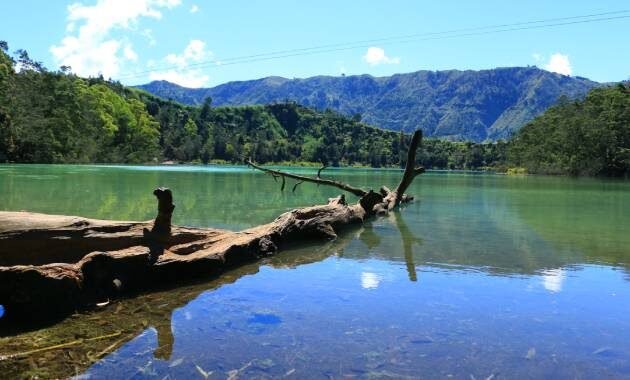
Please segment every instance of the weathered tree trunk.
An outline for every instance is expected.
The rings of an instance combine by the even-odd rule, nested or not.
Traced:
[[[416,150],[422,138],[421,132],[417,131],[413,136],[403,177],[394,192],[383,186],[378,194],[335,181],[322,179],[319,171],[317,177],[307,177],[264,168],[249,162],[252,167],[277,177],[288,178],[336,187],[361,197],[356,204],[347,204],[344,194],[329,200],[327,204],[296,209],[283,214],[270,223],[237,232],[214,229],[199,229],[170,226],[173,207],[171,190],[160,188],[153,193],[158,199],[158,214],[154,222],[112,222],[72,217],[25,213],[0,212],[0,266],[0,304],[5,305],[9,314],[46,315],[55,312],[72,310],[78,306],[105,301],[120,294],[148,289],[155,286],[196,276],[216,275],[228,267],[274,254],[283,245],[314,239],[332,239],[346,226],[362,223],[369,216],[388,213],[400,204],[414,199],[404,193],[415,177],[425,170],[414,167]]]

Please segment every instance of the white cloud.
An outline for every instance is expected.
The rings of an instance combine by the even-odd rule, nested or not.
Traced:
[[[190,13],[197,13],[199,11],[199,7],[195,4],[193,4],[190,9]]]
[[[201,70],[190,66],[194,64],[199,63],[212,57],[212,52],[207,50],[204,41],[194,39],[190,41],[181,54],[177,54],[173,53],[169,54],[164,58],[164,62],[175,67],[162,71],[153,72],[149,75],[151,80],[166,80],[170,82],[176,83],[185,87],[195,88],[202,87],[208,83],[209,76],[204,74]]]
[[[549,71],[565,75],[572,75],[572,67],[568,56],[560,53],[554,53],[550,58],[547,64],[545,64],[544,68]]]
[[[534,53],[533,52],[532,57],[536,62],[540,62],[544,60],[544,57],[539,53]]]
[[[170,9],[180,4],[182,0],[99,0],[93,5],[85,5],[81,3],[75,3],[68,6],[68,13],[66,30],[69,34],[65,36],[59,44],[51,46],[50,50],[55,60],[57,65],[69,65],[76,74],[86,76],[102,74],[106,77],[112,77],[119,73],[122,65],[128,61],[135,62],[138,58],[131,45],[123,38],[115,38],[110,35],[113,31],[120,29],[136,30],[139,19],[145,17],[158,19],[162,17],[161,9]]]
[[[369,47],[363,58],[364,61],[373,66],[381,64],[396,64],[400,63],[400,58],[396,57],[388,57],[385,53],[384,49],[377,47]]]
[[[365,289],[375,289],[379,286],[382,279],[382,277],[377,274],[370,272],[362,272],[361,275],[361,287]]]
[[[190,63],[200,62],[212,53],[205,50],[205,43],[200,40],[195,39],[190,41],[186,47],[181,55],[174,54],[172,53],[167,55],[165,59],[169,63],[175,65],[181,66],[185,66]]]
[[[138,56],[136,52],[134,51],[130,45],[126,45],[123,51],[123,54],[124,58],[130,61],[136,62],[138,60]]]
[[[168,70],[150,74],[150,80],[165,80],[170,82],[175,83],[184,87],[193,88],[197,88],[202,87],[209,81],[209,76],[203,74],[198,70],[191,70],[182,72],[177,70]]]

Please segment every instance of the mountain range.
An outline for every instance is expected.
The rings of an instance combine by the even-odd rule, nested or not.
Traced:
[[[191,105],[202,104],[206,98],[211,97],[213,106],[265,104],[290,100],[319,110],[332,109],[346,115],[360,117],[365,122],[385,129],[410,131],[421,128],[427,136],[459,141],[493,141],[509,138],[513,133],[554,104],[562,95],[572,99],[582,98],[593,88],[601,84],[581,77],[572,77],[546,71],[533,66],[525,67],[514,67],[475,71],[471,70],[420,71],[383,77],[375,77],[368,75],[338,76],[318,76],[302,79],[289,79],[275,76],[254,80],[230,82],[210,88],[187,88],[165,81],[156,81],[137,87],[160,97]]]

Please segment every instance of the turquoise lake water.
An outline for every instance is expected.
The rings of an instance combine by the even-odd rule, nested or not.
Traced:
[[[55,377],[78,376],[82,378],[420,378],[630,378],[630,181],[527,176],[519,177],[474,173],[430,172],[418,177],[408,191],[418,200],[396,213],[347,231],[335,241],[290,249],[270,259],[234,270],[219,278],[117,302],[97,312],[76,315],[48,327],[0,338],[0,355],[68,341],[119,334],[29,358],[0,360],[2,373]],[[184,166],[88,166],[0,165],[0,210],[23,210],[111,219],[144,220],[153,218],[157,207],[151,190],[162,185],[172,188],[176,206],[173,220],[175,224],[241,229],[269,221],[290,208],[322,203],[340,191],[305,183],[292,192],[293,181],[283,193],[271,177],[240,167]],[[324,175],[362,187],[395,186],[401,173],[396,170],[330,169]],[[315,173],[313,169],[291,169],[303,173]]]

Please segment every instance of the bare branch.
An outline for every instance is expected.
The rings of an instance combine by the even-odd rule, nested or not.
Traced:
[[[384,186],[380,190],[380,194],[382,197],[382,201],[375,203],[372,209],[366,211],[372,212],[378,215],[383,215],[387,214],[401,203],[410,202],[414,198],[403,193],[413,181],[416,176],[424,172],[424,168],[420,166],[414,168],[417,149],[422,140],[422,134],[421,130],[417,130],[414,134],[408,151],[406,166],[401,181],[394,191]]]
[[[285,177],[295,179],[299,181],[315,183],[323,185],[332,186],[348,192],[353,194],[359,197],[361,197],[367,194],[367,191],[360,188],[354,187],[348,184],[332,180],[312,177],[299,175],[267,168],[262,167],[254,163],[248,159],[247,164],[253,168],[274,175],[280,176],[284,179]]]

